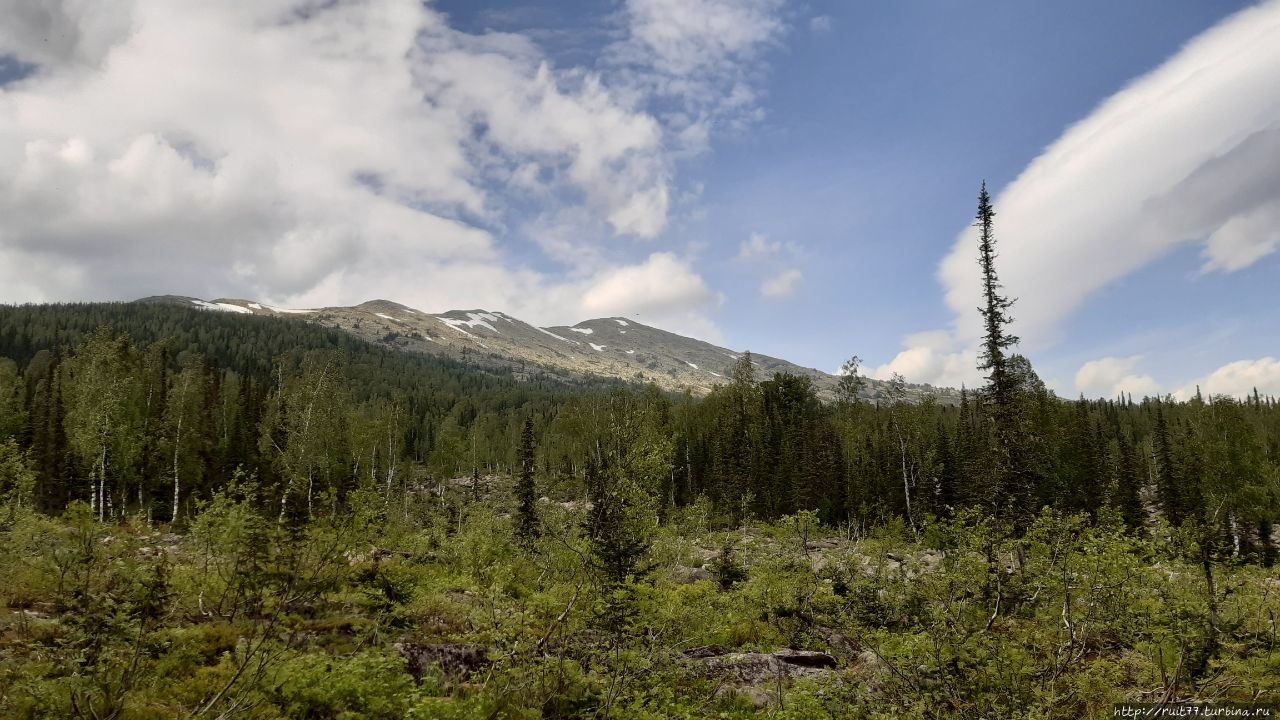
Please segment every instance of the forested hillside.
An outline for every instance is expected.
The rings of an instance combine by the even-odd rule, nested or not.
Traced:
[[[303,472],[311,487],[345,493],[374,477],[430,485],[461,475],[511,473],[524,420],[534,423],[542,473],[567,497],[583,493],[583,463],[605,447],[652,456],[653,495],[668,509],[707,498],[723,521],[732,525],[746,516],[769,519],[813,509],[825,523],[869,527],[899,517],[911,527],[967,506],[993,510],[1011,494],[1001,490],[994,402],[980,394],[965,394],[960,405],[858,402],[855,387],[838,403],[821,403],[809,379],[783,374],[757,379],[750,354],[740,360],[730,383],[701,400],[598,383],[572,387],[559,380],[527,380],[441,358],[397,353],[306,323],[153,305],[105,304],[0,308],[0,430],[24,452],[37,478],[32,495],[42,511],[59,513],[71,499],[89,502],[105,516],[142,511],[154,520],[171,520],[172,481],[177,475],[180,505],[207,499],[238,467],[277,493]],[[1157,512],[1175,525],[1192,518],[1210,519],[1235,554],[1272,557],[1271,526],[1280,439],[1280,407],[1274,398],[1153,399],[1063,402],[1048,392],[1025,361],[1015,355],[1010,361],[1025,516],[1044,506],[1095,517],[1107,505],[1137,531]]]
[[[1275,701],[1280,667],[1275,645],[1274,525],[1280,498],[1280,406],[1273,397],[1064,401],[1049,393],[1024,359],[993,346],[993,384],[953,405],[908,402],[899,383],[885,403],[860,400],[857,375],[844,379],[840,401],[821,402],[807,377],[757,377],[750,354],[739,359],[729,383],[702,399],[628,386],[570,386],[385,350],[305,323],[153,305],[70,305],[0,308],[0,567],[9,614],[0,626],[0,717],[746,717],[765,708],[779,717],[1079,716],[1107,710],[1112,700],[1195,698]]]
[[[170,518],[172,494],[161,478],[179,475],[181,502],[207,496],[239,466],[274,486],[281,469],[264,422],[288,423],[282,414],[298,403],[311,412],[310,441],[326,448],[331,456],[313,461],[329,481],[337,466],[347,464],[343,472],[382,473],[400,461],[435,462],[434,469],[451,474],[460,466],[461,431],[467,428],[468,459],[487,471],[509,467],[520,423],[511,411],[549,416],[575,392],[610,386],[607,381],[572,383],[527,372],[517,381],[509,371],[481,368],[448,359],[394,352],[339,332],[296,321],[212,313],[161,305],[131,303],[0,307],[0,388],[7,400],[0,426],[27,447],[36,476],[35,501],[40,508],[57,513],[71,498],[97,503],[86,481],[73,488],[70,477],[93,475],[101,480],[104,512],[169,509],[159,517]],[[105,476],[94,469],[106,462]]]

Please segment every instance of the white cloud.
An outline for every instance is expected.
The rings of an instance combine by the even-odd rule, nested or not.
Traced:
[[[1203,268],[1205,272],[1217,270],[1232,272],[1245,268],[1275,251],[1280,245],[1280,204],[1273,204],[1230,219],[1210,236],[1203,253],[1206,260]],[[1275,150],[1280,158],[1280,146]]]
[[[804,277],[799,269],[792,268],[783,270],[777,274],[763,281],[760,287],[760,295],[765,298],[776,299],[789,296],[794,292]]]
[[[628,37],[611,48],[609,55],[621,83],[632,87],[635,92],[674,102],[675,107],[664,112],[664,119],[681,151],[696,153],[706,150],[713,127],[742,128],[759,118],[758,77],[764,71],[759,61],[765,51],[776,44],[786,29],[779,16],[784,0],[626,0],[623,11]]]
[[[1176,398],[1184,400],[1194,396],[1197,386],[1205,397],[1220,395],[1243,397],[1252,395],[1255,389],[1262,395],[1280,396],[1280,360],[1273,357],[1265,357],[1260,359],[1236,361],[1222,366],[1203,378],[1185,385],[1173,393]]]
[[[1064,323],[1092,294],[1181,246],[1204,242],[1205,271],[1236,271],[1262,260],[1280,246],[1276,230],[1280,207],[1280,95],[1280,0],[1272,0],[1237,13],[1199,36],[1162,65],[1108,99],[1059,138],[1000,193],[995,202],[999,274],[1009,296],[1017,298],[1015,330],[1028,350],[1044,349],[1060,340]],[[973,348],[980,337],[980,277],[976,270],[976,230],[971,227],[961,234],[938,270],[947,305],[955,315],[953,330],[957,348]]]
[[[95,67],[101,63],[113,45],[129,33],[132,18],[131,3],[96,0],[64,0],[60,2],[45,0],[5,0],[0,6],[0,13],[7,19],[0,27],[0,47],[30,62],[63,66]]]
[[[984,381],[981,375],[976,369],[977,350],[959,348],[951,334],[946,331],[928,331],[907,336],[903,341],[904,349],[888,362],[869,370],[869,375],[874,379],[889,380],[895,373],[900,374],[910,382],[930,384],[947,387],[976,387]]]
[[[705,318],[705,311],[718,307],[723,301],[723,296],[710,290],[688,261],[669,253],[653,253],[643,264],[611,269],[594,278],[582,289],[579,306],[584,317],[598,317],[625,315],[675,331],[688,333],[704,339],[720,341],[719,332]]]
[[[734,64],[756,57],[762,45],[774,39],[784,30],[777,14],[782,0],[627,0],[626,7],[632,38],[655,56],[653,68],[669,77],[689,77],[729,71]]]
[[[251,297],[282,305],[348,304],[380,295],[428,309],[484,305],[562,322],[580,319],[585,294],[620,315],[629,297],[638,308],[715,332],[704,313],[712,296],[689,262],[658,252],[638,262],[602,250],[609,235],[661,236],[671,211],[679,144],[694,125],[674,115],[703,119],[736,106],[752,80],[738,62],[757,59],[760,46],[776,36],[775,3],[693,3],[670,19],[644,1],[628,5],[629,43],[655,52],[599,69],[554,67],[530,38],[510,33],[465,34],[448,26],[446,16],[415,0],[330,1],[268,0],[252,3],[201,3],[190,0],[0,0],[0,52],[39,66],[33,74],[0,89],[0,302],[128,298],[160,292]],[[513,218],[564,272],[528,271],[499,234]],[[677,300],[606,290],[636,268],[671,271]],[[522,202],[545,208],[545,223],[512,217]],[[571,221],[592,234],[574,239],[562,230]]]
[[[1112,398],[1126,392],[1138,398],[1159,395],[1159,385],[1151,376],[1131,372],[1142,360],[1142,356],[1131,356],[1126,358],[1106,357],[1086,362],[1080,367],[1075,376],[1075,387],[1078,392],[1090,397]]]
[[[762,234],[753,232],[740,245],[736,259],[740,261],[747,261],[772,258],[783,252],[783,244],[779,241],[770,241]]]
[[[1234,15],[1190,42],[1180,53],[1112,97],[1067,131],[995,199],[1000,276],[1010,295],[1019,298],[1015,311],[1019,333],[1030,348],[1043,347],[1057,340],[1062,323],[1095,291],[1133,272],[1183,244],[1219,237],[1208,244],[1209,266],[1227,271],[1247,266],[1275,249],[1275,226],[1265,222],[1280,210],[1280,111],[1280,1],[1274,0]],[[980,278],[974,268],[976,229],[963,232],[939,271],[961,337],[971,341],[979,336]]]
[[[819,15],[811,18],[809,22],[810,31],[815,34],[823,34],[831,31],[832,27],[832,20],[830,16],[826,15]]]

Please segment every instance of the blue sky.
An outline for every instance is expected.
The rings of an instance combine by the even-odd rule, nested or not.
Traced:
[[[130,0],[110,13],[67,0],[34,14],[10,0],[16,22],[0,32],[0,159],[10,171],[0,182],[0,301],[122,299],[158,292],[251,297],[299,307],[386,297],[429,310],[486,306],[545,324],[616,314],[828,370],[856,352],[872,374],[950,385],[979,381],[973,366],[976,265],[965,233],[981,180],[996,194],[1002,269],[1027,353],[1042,376],[1062,395],[1132,393],[1280,391],[1280,314],[1275,309],[1280,229],[1280,69],[1280,3],[1160,1],[1047,3],[831,2],[772,0],[622,0],[612,3],[383,0],[322,5],[302,0],[269,0],[247,10]]]

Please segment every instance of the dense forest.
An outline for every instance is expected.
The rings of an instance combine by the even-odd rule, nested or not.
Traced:
[[[864,400],[854,362],[835,402],[822,402],[806,377],[758,377],[748,352],[723,385],[701,399],[637,386],[551,378],[396,352],[296,320],[226,315],[167,305],[103,304],[0,307],[0,605],[0,717],[120,718],[781,717],[1110,717],[1113,702],[1196,700],[1275,703],[1280,687],[1275,530],[1280,499],[1280,405],[1271,396],[1064,400],[1048,391],[1008,334],[1010,304],[995,278],[989,199],[984,188],[978,214],[985,285],[984,387],[962,393],[959,404],[907,403],[900,378],[877,403]]]
[[[1048,391],[1021,356],[1009,357],[1018,462],[1017,490],[1009,487],[996,416],[1001,412],[988,393],[964,392],[958,404],[859,401],[855,374],[841,402],[821,403],[809,379],[785,375],[757,379],[749,353],[743,356],[729,382],[704,398],[672,396],[650,387],[514,379],[510,373],[479,370],[456,361],[394,352],[298,321],[224,315],[161,305],[70,305],[0,309],[0,428],[10,463],[20,463],[33,476],[23,500],[49,515],[62,512],[70,501],[86,501],[101,520],[138,513],[155,522],[172,522],[213,496],[236,471],[253,477],[280,507],[304,506],[310,516],[321,493],[336,503],[353,490],[374,487],[390,497],[469,475],[511,475],[518,466],[521,430],[527,419],[533,427],[540,480],[548,492],[565,499],[585,496],[587,459],[644,457],[643,480],[660,516],[705,498],[719,525],[736,526],[746,517],[770,521],[809,509],[825,524],[865,529],[900,518],[917,535],[928,518],[945,518],[968,506],[996,513],[1017,502],[1009,520],[1027,519],[1044,506],[1095,519],[1107,507],[1139,534],[1156,514],[1175,526],[1196,522],[1231,556],[1271,565],[1280,449],[1280,404],[1272,397],[1074,401],[1063,401]]]

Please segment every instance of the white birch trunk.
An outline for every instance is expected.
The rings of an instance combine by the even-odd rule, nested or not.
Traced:
[[[175,523],[178,518],[180,503],[180,484],[179,461],[179,451],[183,421],[181,414],[178,419],[174,441],[173,464],[173,505],[171,519],[171,523]]]

